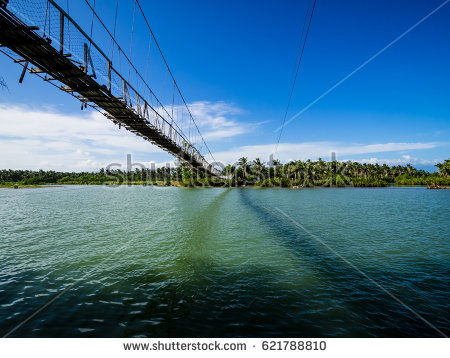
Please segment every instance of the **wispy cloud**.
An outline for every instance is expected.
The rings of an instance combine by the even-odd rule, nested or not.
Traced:
[[[155,162],[160,166],[174,159],[157,147],[127,131],[119,128],[96,111],[70,115],[62,113],[54,108],[42,108],[36,109],[24,106],[0,104],[0,164],[0,168],[23,169],[86,170],[95,170],[113,162],[124,164],[127,152],[134,154],[133,161],[138,160],[146,163]],[[414,142],[410,143],[400,142],[369,144],[351,144],[339,142],[305,142],[303,143],[280,143],[276,157],[281,160],[328,158],[334,151],[339,159],[350,158],[367,154],[372,156],[357,160],[369,162],[385,162],[389,164],[434,164],[434,161],[427,161],[407,152],[415,150],[425,150],[449,145],[441,142]],[[190,107],[205,138],[209,142],[239,135],[249,130],[248,125],[241,123],[234,118],[244,112],[239,107],[223,102],[202,102],[193,102]],[[225,163],[232,163],[242,156],[267,160],[273,152],[274,144],[265,144],[234,147],[226,151],[214,153],[215,159]],[[399,152],[396,159],[380,159],[378,153]]]
[[[2,125],[0,132],[0,137],[21,138],[37,140],[43,141],[43,145],[47,147],[51,145],[56,149],[67,149],[70,143],[85,144],[89,144],[89,147],[104,153],[108,153],[108,148],[121,148],[139,151],[161,152],[159,148],[153,148],[147,142],[140,140],[133,134],[124,130],[119,128],[99,113],[97,112],[80,113],[79,115],[69,115],[50,110],[33,109],[25,106],[12,106],[0,104],[0,118]]]
[[[236,116],[243,114],[245,111],[232,104],[221,101],[216,102],[202,101],[198,101],[189,104],[190,111],[195,119],[200,130],[207,141],[216,141],[240,135],[246,133],[250,130],[249,124],[243,123],[236,120]]]
[[[77,114],[66,114],[61,112],[62,108],[44,106],[36,109],[25,105],[18,105],[0,104],[0,152],[0,168],[22,169],[89,170],[95,170],[112,162],[123,162],[127,153],[140,154],[141,160],[157,162],[159,167],[166,160],[174,160],[156,146],[116,125],[97,112],[81,112]],[[189,106],[205,139],[209,142],[233,137],[246,132],[249,128],[236,120],[235,116],[245,112],[230,103],[201,101],[192,103]]]
[[[92,170],[102,167],[116,158],[122,158],[129,152],[163,153],[161,149],[147,142],[127,131],[118,127],[97,112],[80,113],[79,115],[67,115],[50,108],[36,109],[24,106],[0,104],[0,121],[2,125],[0,129],[0,168],[24,169]]]
[[[359,160],[353,159],[343,159],[344,162],[349,160],[353,161],[357,161],[361,163],[380,164],[386,164],[391,166],[394,165],[403,165],[407,164],[416,165],[422,165],[433,166],[438,163],[444,161],[444,159],[434,159],[430,160],[416,157],[413,157],[409,155],[403,155],[398,158],[380,158],[376,157],[357,159]]]
[[[188,104],[189,109],[204,139],[209,142],[228,140],[233,137],[246,133],[263,123],[246,123],[235,119],[246,112],[242,109],[231,103],[220,101],[215,102],[205,101],[197,101]],[[155,110],[165,118],[173,116],[177,127],[181,129],[189,140],[195,144],[200,140],[197,129],[191,120],[189,115],[184,105],[167,105],[164,107],[155,107]]]
[[[276,159],[286,161],[297,159],[307,160],[305,159],[315,159],[319,157],[325,158],[329,158],[333,151],[339,158],[352,155],[361,155],[375,153],[393,152],[411,150],[425,150],[447,145],[447,143],[431,142],[399,143],[387,143],[371,144],[367,145],[363,144],[351,144],[336,142],[306,142],[302,143],[279,143]],[[274,144],[267,144],[265,145],[258,145],[235,147],[228,151],[214,153],[215,159],[229,163],[235,162],[240,157],[245,156],[251,159],[259,157],[266,160],[273,152]]]

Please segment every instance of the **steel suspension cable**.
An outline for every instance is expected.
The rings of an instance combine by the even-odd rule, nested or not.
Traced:
[[[139,1],[136,0],[136,4],[138,5],[140,12],[141,12],[152,37],[159,51],[168,71],[170,75],[173,80],[177,90],[190,117],[192,120],[202,141],[206,147],[214,162],[216,161],[211,151],[203,137],[193,116],[183,96],[166,60],[158,43],[154,34],[144,13]],[[157,102],[166,114],[172,119],[170,115],[167,110],[160,101],[137,70],[120,46],[106,26],[88,0],[84,0],[91,9],[93,13],[111,38],[113,38],[116,45],[119,51],[119,57],[121,52],[123,56],[130,64],[132,68],[136,70],[139,77],[144,83]],[[177,123],[175,122],[175,126],[181,131]],[[188,142],[192,142],[189,139]]]
[[[314,0],[313,6],[311,12],[309,19],[308,25],[302,47],[300,41],[301,50],[300,55],[297,66],[292,85],[290,91],[288,102],[283,116],[281,127],[278,137],[275,149],[275,153],[277,152],[279,143],[281,139],[282,134],[287,115],[291,102],[295,86],[299,71],[303,56],[311,24],[315,9],[317,0]],[[307,17],[308,10],[305,17],[305,21],[303,27],[302,34],[303,38],[303,32]]]
[[[44,26],[43,37],[45,38],[46,33],[47,19],[47,15],[49,7],[49,1],[47,0],[46,4],[45,17],[44,22]],[[50,34],[49,35],[50,37]]]
[[[132,30],[131,35],[130,48],[130,52],[129,59],[130,57],[129,70],[128,81],[130,81],[131,66],[130,65],[132,57],[133,38],[134,32],[135,16],[136,4],[136,0],[134,2],[133,13]]]
[[[145,21],[150,32],[159,51],[168,71],[173,80],[177,90],[178,91],[183,102],[186,107],[201,138],[213,160],[216,161],[214,157],[211,152],[211,151],[203,137],[194,118],[193,117],[191,112],[187,104],[175,79],[165,58],[160,47],[152,30],[145,14],[142,8],[139,0],[135,0]]]
[[[137,71],[139,78],[143,81],[145,85],[149,90],[155,98],[158,103],[167,115],[170,119],[171,118],[169,113],[158,98],[151,89],[140,73],[138,72],[136,68],[131,62],[131,61],[125,53],[118,43],[114,37],[114,42],[116,45],[118,49],[119,61],[119,69],[121,72],[121,67],[120,54],[130,63],[132,68],[136,71]],[[113,38],[113,36],[99,16],[94,10],[91,5],[87,0],[84,0],[86,3],[91,9],[100,23],[111,38]]]
[[[94,0],[93,4],[92,15],[91,27],[90,34],[90,38],[92,39],[93,30],[94,18],[95,8],[96,4],[96,0]],[[90,41],[89,46],[89,51],[91,48],[91,44],[92,44]]]
[[[151,41],[151,35],[149,38],[148,55],[147,53],[146,69],[145,80],[147,81],[148,76],[149,64],[150,57]]]
[[[113,35],[111,38],[111,62],[113,61],[114,51],[114,46],[116,30],[117,23],[118,9],[119,0],[117,0],[116,3],[115,15],[114,26]]]
[[[299,39],[298,47],[293,69],[292,75],[292,79],[295,75],[298,64],[298,61],[301,53],[302,45],[304,38],[304,34],[307,22],[308,16],[310,13],[312,0],[308,0],[307,12],[306,10],[305,15],[304,21],[302,26],[301,35]]]
[[[69,54],[70,52],[71,46],[70,25],[70,21],[67,21],[68,40],[69,44]],[[67,12],[69,15],[70,16],[69,0],[67,0]]]

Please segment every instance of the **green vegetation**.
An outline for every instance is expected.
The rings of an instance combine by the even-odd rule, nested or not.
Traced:
[[[105,170],[101,169],[98,173],[90,173],[84,172],[80,173],[70,172],[65,172],[45,171],[41,170],[37,171],[23,170],[0,170],[0,184],[4,186],[12,185],[27,186],[58,184],[103,184],[108,180],[105,176]]]
[[[276,160],[267,166],[258,158],[251,162],[244,157],[239,159],[237,166],[229,166],[225,168],[225,172],[232,176],[237,185],[254,185],[264,187],[299,187],[330,186],[381,187],[394,184],[399,185],[434,185],[443,186],[450,185],[450,160],[437,164],[438,172],[432,173],[417,169],[408,164],[404,166],[393,166],[352,162],[340,162],[336,161],[326,162],[319,158],[317,161],[294,161],[284,164]]]
[[[284,164],[277,160],[267,165],[258,158],[252,161],[242,156],[235,165],[228,165],[223,170],[224,175],[230,179],[222,179],[211,177],[192,169],[185,163],[175,168],[164,167],[155,169],[137,169],[129,171],[101,169],[97,172],[69,172],[14,170],[0,170],[0,186],[5,187],[65,184],[88,185],[114,185],[118,184],[137,185],[172,185],[186,187],[254,186],[261,187],[313,187],[318,186],[331,187],[343,187],[347,186],[364,187],[381,187],[391,185],[411,185],[450,186],[450,159],[436,165],[438,171],[434,173],[418,170],[410,165],[402,166],[392,166],[351,162],[326,162],[321,159],[314,161],[293,161]]]

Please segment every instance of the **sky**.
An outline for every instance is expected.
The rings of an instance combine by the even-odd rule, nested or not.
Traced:
[[[450,1],[438,0],[359,1],[353,0],[318,0],[285,126],[278,147],[276,144],[293,77],[302,26],[310,0],[215,1],[185,0],[141,1],[144,11],[183,94],[216,160],[232,164],[243,156],[268,161],[270,154],[284,162],[297,159],[329,159],[334,151],[338,159],[394,165],[409,164],[434,172],[434,165],[450,157],[450,48],[447,41],[450,36]],[[0,52],[0,73],[9,88],[0,91],[0,169],[39,169],[93,171],[112,163],[124,163],[129,152],[134,162],[161,164],[175,159],[150,143],[116,126],[99,113],[91,110],[81,111],[79,101],[32,75],[26,75],[23,84],[17,83],[22,68]],[[119,0],[118,39],[128,49],[133,13],[133,0]],[[134,31],[133,61],[142,64],[146,56],[146,30],[137,24]],[[96,8],[108,27],[112,28],[116,1],[112,0],[96,0]],[[72,17],[89,28],[89,18],[75,0],[69,0]],[[25,0],[10,0],[12,6]],[[378,53],[369,63],[359,67]],[[41,1],[30,0],[29,4]]]

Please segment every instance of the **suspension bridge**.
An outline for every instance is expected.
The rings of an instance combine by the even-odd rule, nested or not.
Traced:
[[[224,177],[203,137],[160,48],[139,1],[131,0],[132,17],[129,52],[119,43],[118,18],[125,10],[119,8],[119,0],[110,2],[115,4],[113,27],[108,27],[96,9],[95,1],[81,0],[76,2],[48,0],[0,0],[0,51],[23,67],[19,80],[21,84],[27,73],[38,76],[48,83],[73,96],[81,102],[81,109],[91,107],[119,126],[154,144],[200,171],[212,176]],[[83,11],[87,16],[76,20],[71,17],[69,3],[72,7],[84,5]],[[142,34],[135,35],[138,20],[148,31],[144,50]],[[140,55],[132,60],[133,50]]]

